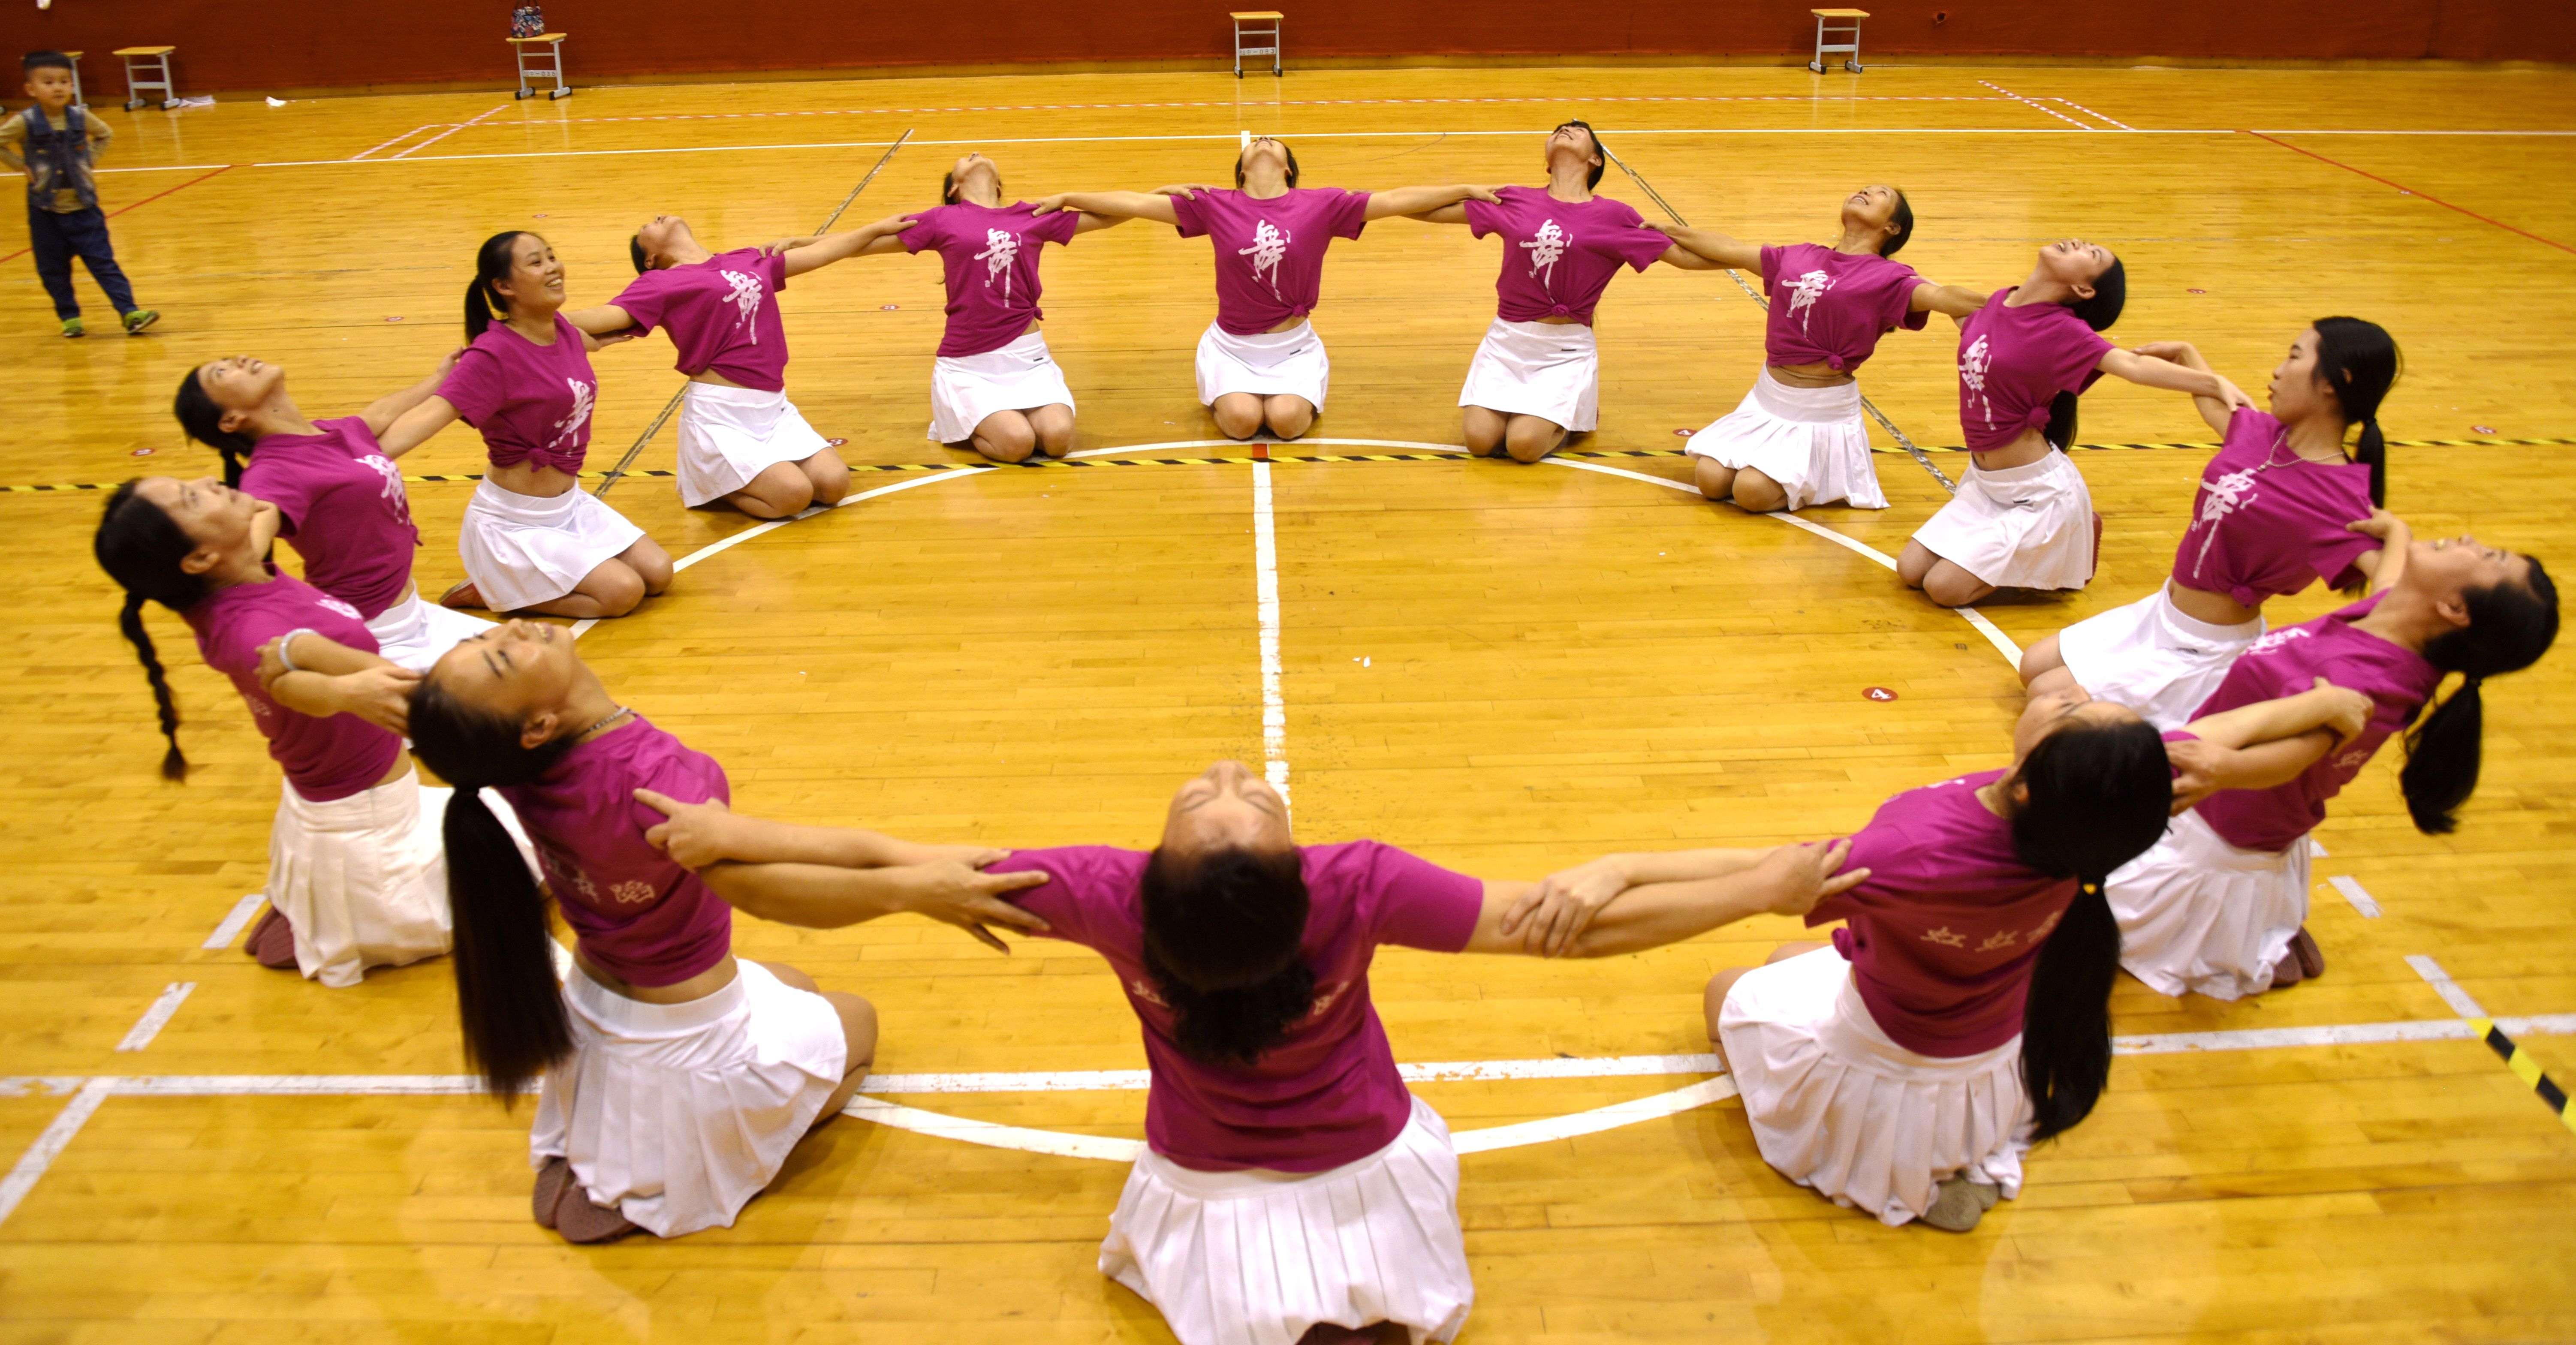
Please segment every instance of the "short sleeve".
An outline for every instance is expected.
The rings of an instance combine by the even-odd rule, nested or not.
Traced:
[[[668,285],[661,271],[649,271],[639,275],[609,303],[622,310],[633,320],[637,335],[649,334],[662,324]]]
[[[912,226],[895,235],[909,253],[917,254],[926,249],[937,249],[948,237],[947,221],[943,213],[945,206],[911,216]]]
[[[1368,222],[1366,213],[1371,194],[1364,191],[1342,191],[1333,202],[1329,218],[1330,233],[1337,238],[1355,240],[1361,236]]]
[[[755,252],[755,267],[773,295],[782,291],[789,285],[785,254],[768,255]]]
[[[1203,237],[1208,233],[1210,225],[1205,201],[1196,195],[1180,196],[1169,197],[1176,219],[1178,236],[1185,238]]]
[[[242,604],[229,614],[212,639],[200,641],[200,652],[209,666],[229,676],[251,676],[259,663],[258,649],[268,641],[308,623],[295,620],[293,614],[270,602]]]
[[[683,803],[731,802],[729,781],[719,764],[707,755],[682,748],[662,755],[638,774],[639,785]],[[636,828],[637,836],[668,819],[659,810],[639,800],[630,800],[627,821]]]
[[[1360,876],[1373,908],[1372,937],[1375,942],[1445,953],[1461,952],[1471,939],[1482,913],[1484,885],[1480,879],[1445,869],[1402,850],[1371,840],[1353,843],[1362,867]]]
[[[1769,294],[1776,286],[1785,249],[1776,245],[1764,245],[1759,249],[1760,267],[1760,287],[1765,294]]]
[[[1007,894],[1005,898],[1045,920],[1051,928],[1045,936],[1100,950],[1121,942],[1114,934],[1120,923],[1118,911],[1133,908],[1135,888],[1148,857],[1142,853],[1106,847],[1088,846],[1017,851],[986,870],[995,873],[1039,871],[1050,875],[1047,883]]]
[[[1028,237],[1065,246],[1074,237],[1082,218],[1082,211],[1064,210],[1045,215],[1034,217],[1026,232]]]
[[[437,390],[437,395],[450,403],[469,424],[480,425],[500,409],[506,399],[506,384],[499,358],[488,349],[478,344],[468,347]]]
[[[1465,217],[1473,237],[1480,239],[1489,235],[1503,233],[1509,226],[1508,197],[1502,205],[1471,198],[1462,202]]]
[[[239,488],[248,495],[276,506],[283,517],[278,535],[292,539],[313,504],[312,474],[297,472],[286,459],[295,450],[284,447],[271,447],[263,450],[255,449],[243,473]]]
[[[1911,306],[1914,293],[1925,281],[1912,268],[1899,263],[1885,262],[1888,273],[1883,282],[1886,297],[1882,329],[1924,330],[1931,314],[1929,309],[1918,311]]]
[[[1640,272],[1645,271],[1673,245],[1670,237],[1640,223],[1593,234],[1590,240],[1593,250],[1606,254]]]
[[[2060,390],[2082,393],[2101,377],[2099,366],[2102,358],[2118,347],[2068,312],[2069,321],[2062,324],[2061,362],[2056,370],[2055,387]]]

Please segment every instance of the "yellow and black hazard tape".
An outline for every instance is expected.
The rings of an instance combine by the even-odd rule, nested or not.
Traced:
[[[1033,469],[1165,466],[1231,465],[1261,462],[1319,463],[1460,461],[1464,455],[1454,452],[1351,454],[1288,454],[1271,452],[1227,456],[1187,457],[1104,457],[1065,459],[1034,457],[1017,465],[970,462],[851,464],[853,472],[947,472],[1006,466]],[[2576,438],[2391,439],[2387,445],[2397,448],[2430,447],[2576,446]],[[1558,457],[1589,459],[1679,457],[1687,452],[1680,448],[1647,449],[1570,449],[1558,451]],[[2086,450],[2215,450],[2221,445],[2207,442],[2142,442],[2138,443],[2081,443],[2074,447]],[[57,493],[113,490],[118,483],[0,484],[0,493]],[[611,480],[625,477],[674,478],[675,472],[657,469],[580,473],[582,480]],[[480,473],[406,475],[408,483],[474,483],[483,479]],[[1922,451],[1940,453],[1967,452],[1966,446],[1923,446]],[[1879,453],[1902,454],[1900,449],[1874,448]]]
[[[2470,1018],[2469,1023],[2482,1039],[2508,1066],[2559,1118],[2562,1124],[2576,1132],[2576,1111],[2570,1111],[2567,1091],[2546,1075],[2537,1061],[2510,1038],[2488,1018]]]

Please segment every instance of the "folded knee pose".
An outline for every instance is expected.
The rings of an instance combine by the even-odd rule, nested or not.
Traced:
[[[2209,700],[2234,659],[2265,632],[2264,602],[2324,582],[2358,589],[2379,559],[2379,541],[2357,530],[2385,500],[2385,448],[2375,415],[2401,363],[2396,345],[2382,328],[2357,318],[2322,318],[2298,337],[2270,382],[2270,414],[2197,397],[2199,411],[2225,441],[2206,467],[2168,582],[2146,598],[2076,624],[2032,646],[2019,665],[2024,682],[2036,691],[2077,682],[2098,698],[2129,705],[2161,728],[2175,727]],[[2143,346],[2138,353],[2206,372],[2198,351],[2183,342]],[[2358,444],[2348,452],[2344,437],[2358,424]]]
[[[1641,272],[1658,261],[1694,271],[1719,268],[1644,225],[1636,209],[1595,193],[1608,159],[1589,123],[1572,120],[1555,128],[1546,140],[1547,187],[1499,187],[1492,201],[1472,199],[1413,216],[1431,222],[1467,225],[1476,238],[1499,234],[1504,241],[1497,282],[1498,310],[1472,360],[1460,397],[1465,445],[1475,457],[1504,452],[1519,462],[1535,462],[1555,450],[1569,433],[1590,432],[1598,422],[1599,361],[1593,330],[1594,310],[1623,264]]]
[[[2251,403],[2224,378],[2116,347],[2098,334],[2116,322],[2125,303],[2125,267],[2107,248],[2070,239],[2043,247],[2029,279],[1994,295],[1961,325],[1958,367],[1961,421],[1972,462],[1952,499],[1910,539],[1897,565],[1901,580],[1945,607],[1971,605],[2001,588],[2064,590],[2083,588],[2096,569],[2099,527],[2086,484],[2068,455],[2077,433],[2077,397],[2105,372],[2147,386],[2212,398],[2233,408]]]
[[[694,509],[720,500],[757,519],[782,519],[813,505],[835,505],[846,495],[851,477],[846,465],[785,395],[787,343],[776,297],[791,278],[855,254],[905,226],[900,220],[886,221],[791,249],[776,245],[714,253],[697,240],[685,219],[664,214],[647,223],[629,242],[638,278],[608,304],[567,315],[572,324],[595,337],[627,330],[641,336],[660,326],[669,336],[687,384],[678,424],[678,484],[683,504]]]
[[[1413,215],[1471,198],[1494,202],[1493,194],[1477,187],[1409,187],[1376,192],[1298,186],[1299,170],[1293,150],[1273,137],[1254,137],[1242,148],[1233,169],[1234,189],[1181,185],[1150,193],[1110,192],[1068,193],[1039,201],[1040,213],[1071,208],[1099,215],[1151,219],[1176,226],[1182,237],[1208,237],[1214,249],[1218,312],[1196,347],[1196,379],[1199,398],[1228,437],[1245,440],[1265,429],[1282,440],[1306,433],[1324,406],[1330,373],[1325,345],[1308,318],[1319,302],[1323,259],[1332,239],[1358,239],[1368,222],[1394,215]]]
[[[2327,803],[2355,778],[2386,738],[2404,732],[2408,758],[2398,780],[2415,827],[2430,835],[2450,832],[2480,773],[2484,679],[2530,666],[2554,642],[2559,620],[2555,587],[2537,559],[2483,545],[2470,536],[2417,542],[2402,522],[2383,512],[2368,526],[2382,547],[2368,598],[2326,616],[2269,632],[2237,658],[2198,715],[2201,719],[2323,679],[2369,694],[2375,704],[2368,726],[2347,741],[2322,733],[2220,757],[2212,772],[2225,789],[2179,817],[2164,840],[2111,877],[2107,891],[2123,935],[2123,965],[2158,993],[2236,999],[2321,973],[2322,953],[2303,927],[2310,889],[2308,834],[2327,817]],[[2464,678],[2452,695],[2417,724],[2443,680],[2455,672]]]
[[[604,1241],[642,1229],[666,1238],[731,1223],[808,1130],[836,1115],[863,1078],[877,1038],[874,1010],[859,996],[824,992],[795,968],[736,959],[731,950],[734,909],[809,928],[835,928],[899,911],[1013,911],[984,896],[1030,880],[988,879],[969,864],[1001,852],[914,846],[862,831],[846,833],[834,867],[716,866],[694,873],[658,847],[651,831],[681,805],[724,804],[730,789],[720,766],[613,700],[560,626],[513,620],[453,649],[417,685],[408,719],[420,759],[458,787],[444,814],[449,893],[456,914],[458,1003],[467,1058],[504,1103],[543,1077],[531,1139],[534,1219],[575,1242]],[[543,890],[481,796],[486,789],[514,808],[534,844]],[[576,935],[569,968],[558,982],[547,897]]]
[[[543,237],[507,230],[483,242],[465,300],[466,348],[434,394],[405,414],[380,436],[389,456],[403,454],[460,417],[481,432],[491,467],[468,504],[457,544],[468,579],[442,595],[441,605],[586,618],[619,617],[669,586],[675,569],[668,554],[598,497],[578,487],[599,387],[587,354],[601,343],[564,318],[565,270]]]
[[[424,670],[452,645],[486,627],[483,621],[420,599],[413,578],[413,553],[420,543],[401,472],[377,437],[432,394],[456,363],[452,355],[427,380],[379,399],[358,416],[308,421],[287,393],[285,369],[254,357],[234,356],[198,366],[182,378],[173,411],[188,436],[217,450],[225,464],[225,483],[278,508],[278,532],[302,557],[305,581],[358,610],[384,658],[415,671]]]
[[[268,966],[294,969],[331,987],[356,986],[368,967],[405,964],[448,951],[450,925],[436,812],[450,791],[423,787],[402,742],[406,696],[417,675],[386,660],[357,609],[292,576],[278,573],[263,560],[279,525],[277,509],[211,478],[189,481],[161,477],[129,481],[110,497],[94,538],[96,560],[126,592],[120,624],[151,682],[168,747],[162,774],[183,780],[188,767],[177,740],[177,709],[141,615],[148,600],[176,612],[189,624],[206,664],[231,679],[285,777],[270,842],[266,914],[252,932],[247,949]]]
[[[1834,244],[1754,245],[1711,230],[1655,225],[1684,248],[1717,265],[1758,272],[1767,299],[1765,367],[1738,408],[1688,439],[1696,482],[1705,497],[1762,513],[1841,501],[1862,509],[1888,507],[1874,470],[1856,374],[1884,335],[1897,329],[1920,330],[1935,310],[1962,320],[1986,302],[1986,295],[1925,280],[1910,266],[1891,260],[1910,238],[1916,218],[1902,191],[1875,184],[1846,197],[1841,208],[1841,238]]]
[[[1184,1345],[1290,1345],[1375,1333],[1378,1340],[1452,1340],[1474,1301],[1456,1203],[1459,1164],[1446,1124],[1405,1088],[1369,994],[1371,958],[1385,944],[1442,952],[1536,953],[1533,884],[1479,881],[1374,841],[1298,846],[1280,795],[1240,763],[1221,762],[1180,786],[1154,852],[1085,846],[1017,852],[990,872],[1045,874],[1046,882],[1011,896],[1054,936],[1090,947],[1108,962],[1139,1021],[1152,1077],[1146,1116],[1147,1149],[1132,1170],[1099,1255],[1099,1269],[1153,1303]],[[1661,946],[1762,911],[1798,912],[1866,875],[1837,872],[1845,850],[1840,844],[1742,852],[1733,871],[1703,881],[1643,887],[1597,917],[1568,951],[1600,957]],[[692,851],[767,861],[801,852],[730,834],[734,820],[708,810],[675,820]]]

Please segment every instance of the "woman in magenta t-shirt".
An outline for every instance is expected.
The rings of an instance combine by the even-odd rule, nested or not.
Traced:
[[[2095,571],[2099,522],[2081,474],[2067,455],[2077,431],[2077,397],[2105,372],[2145,386],[2214,398],[2232,407],[2251,403],[2224,378],[2116,347],[2098,334],[2116,322],[2125,304],[2125,268],[2108,249],[2076,239],[2044,246],[2028,280],[1994,295],[1961,325],[1958,372],[1962,425],[1972,464],[1950,501],[1910,539],[1897,564],[1900,580],[1946,608],[1973,604],[2001,588],[2067,590],[2083,588]]]
[[[1332,239],[1358,239],[1368,222],[1394,215],[1410,215],[1469,199],[1496,200],[1486,189],[1468,186],[1399,188],[1376,192],[1300,187],[1296,155],[1283,141],[1264,136],[1251,138],[1238,153],[1232,190],[1197,185],[1160,188],[1156,193],[1110,192],[1065,193],[1038,202],[1040,213],[1065,209],[1172,224],[1183,237],[1207,237],[1213,245],[1218,312],[1198,343],[1195,364],[1199,397],[1226,436],[1244,440],[1265,429],[1290,441],[1304,435],[1324,405],[1329,379],[1328,352],[1308,318],[1319,302],[1322,264]]]
[[[1894,1226],[1918,1219],[1948,1231],[1966,1231],[1998,1200],[2017,1195],[2028,1146],[2084,1121],[2108,1080],[2110,996],[2120,960],[2119,932],[2103,894],[2104,878],[2157,840],[2176,801],[2204,790],[2213,749],[2273,741],[2333,723],[2357,731],[2367,707],[2359,693],[2320,687],[2192,726],[2203,742],[2174,749],[2132,712],[2074,689],[2032,698],[2014,729],[2012,764],[1895,795],[1851,839],[1850,864],[1870,877],[1806,913],[1807,924],[1846,921],[1829,943],[1784,944],[1763,967],[1720,972],[1706,987],[1704,1025],[1736,1079],[1761,1155],[1785,1177]],[[1543,883],[1541,917],[1562,932],[1616,911],[1630,885],[1700,877],[1733,862],[1724,852],[1610,855]]]
[[[1411,1339],[1452,1340],[1474,1300],[1456,1207],[1458,1157],[1442,1119],[1405,1089],[1368,989],[1373,952],[1388,944],[1438,952],[1539,953],[1533,884],[1477,880],[1374,841],[1298,846],[1281,795],[1240,763],[1222,761],[1180,786],[1153,852],[1094,846],[1022,851],[993,866],[994,875],[1043,873],[1046,881],[1011,897],[1048,935],[1089,946],[1109,964],[1139,1021],[1151,1074],[1146,1139],[1100,1249],[1100,1269],[1156,1305],[1183,1345],[1296,1345],[1312,1327],[1411,1329]],[[1734,852],[1705,880],[1640,888],[1598,917],[1566,951],[1604,957],[1664,945],[1763,911],[1795,913],[1867,876],[1841,868],[1843,845]],[[836,833],[751,822],[711,808],[676,814],[670,846],[700,862],[819,860]]]
[[[978,873],[1002,851],[913,845],[868,832],[835,832],[833,845],[783,865],[727,865],[694,873],[656,832],[667,812],[712,811],[731,797],[722,767],[614,700],[560,626],[513,620],[455,648],[418,683],[408,721],[421,761],[458,787],[444,815],[460,1021],[468,1059],[504,1105],[541,1077],[530,1147],[534,1220],[574,1242],[602,1242],[642,1230],[667,1238],[731,1223],[809,1130],[835,1117],[864,1078],[878,1036],[874,1010],[857,995],[823,993],[796,968],[735,958],[730,941],[735,910],[805,928],[836,928],[904,910],[980,929],[979,921],[1035,922],[995,897],[1038,880]],[[534,847],[543,890],[481,791],[515,808]],[[574,933],[571,969],[557,983],[548,898]]]
[[[420,599],[412,579],[413,553],[419,542],[401,472],[376,437],[433,393],[457,361],[451,353],[428,379],[378,400],[358,416],[308,421],[286,391],[284,368],[247,356],[228,357],[191,369],[178,388],[173,410],[188,436],[215,449],[225,461],[226,483],[278,508],[280,533],[301,556],[306,581],[359,611],[382,657],[417,672],[488,623]]]
[[[2552,645],[2560,622],[2554,585],[2537,559],[2482,545],[2470,536],[2417,542],[2403,522],[2381,511],[2365,528],[2382,547],[2368,598],[2323,617],[2267,633],[2236,659],[2198,716],[2206,717],[2325,678],[2372,697],[2369,727],[2347,742],[2318,733],[2242,755],[2221,774],[2225,789],[2180,817],[2163,841],[2111,877],[2107,893],[2122,930],[2124,967],[2162,995],[2192,992],[2230,1001],[2321,973],[2322,953],[2304,929],[2310,883],[2308,834],[2326,818],[2326,807],[2389,737],[2404,732],[2407,758],[2398,781],[2412,820],[2424,834],[2448,834],[2480,775],[2483,679],[2528,668]],[[2418,725],[2416,718],[2449,673],[2463,674],[2460,687]]]
[[[2384,328],[2352,317],[2321,318],[2297,338],[2270,381],[2270,414],[2198,397],[2196,406],[2225,442],[2203,471],[2195,506],[2166,584],[2144,599],[2085,620],[2035,644],[2020,661],[2022,679],[2035,690],[2076,681],[2097,697],[2129,705],[2161,728],[2174,727],[2209,700],[2235,658],[2265,633],[2262,605],[2271,597],[2297,593],[2320,579],[2338,588],[2359,588],[2378,561],[2379,543],[2357,530],[2385,500],[2385,449],[2375,415],[2399,368],[2399,350]],[[2206,372],[2208,365],[2191,345],[2176,342],[2142,346],[2140,353]],[[2348,454],[2343,439],[2354,424],[2362,426],[2357,448]]]
[[[678,424],[678,484],[684,506],[694,508],[721,500],[754,518],[791,517],[812,505],[836,505],[849,491],[849,469],[785,394],[786,341],[777,300],[788,279],[864,251],[868,244],[908,227],[897,217],[823,240],[807,238],[715,254],[698,241],[684,219],[662,214],[632,236],[629,247],[639,277],[608,304],[568,315],[570,322],[595,338],[626,330],[641,336],[660,326],[669,335],[687,384]]]
[[[274,568],[263,559],[281,524],[277,508],[209,478],[190,482],[156,476],[127,482],[110,497],[96,530],[93,554],[126,594],[119,625],[146,669],[167,743],[163,777],[184,780],[188,765],[179,748],[177,708],[141,614],[146,601],[158,602],[188,622],[205,663],[231,679],[285,777],[270,842],[266,913],[251,934],[246,949],[269,967],[294,968],[330,987],[356,986],[368,967],[406,964],[448,950],[449,924],[436,810],[450,791],[423,788],[402,743],[407,696],[418,675],[385,660],[356,608]]]
[[[390,457],[408,451],[460,417],[481,432],[491,465],[467,506],[457,543],[468,579],[442,595],[441,605],[531,612],[582,619],[622,616],[669,586],[675,570],[669,554],[596,496],[580,489],[578,477],[591,436],[598,386],[587,352],[626,337],[593,338],[564,317],[565,270],[548,243],[533,232],[505,231],[483,241],[464,302],[468,345],[435,393],[403,416],[380,437]]]
[[[1690,270],[1720,269],[1645,225],[1633,207],[1593,193],[1606,168],[1606,155],[1589,124],[1578,120],[1558,125],[1546,140],[1547,187],[1500,187],[1493,201],[1471,200],[1414,215],[1429,222],[1465,224],[1477,238],[1498,234],[1504,242],[1497,281],[1498,311],[1473,357],[1460,398],[1466,447],[1472,456],[1488,456],[1500,449],[1519,462],[1535,462],[1555,450],[1569,433],[1589,432],[1597,423],[1599,366],[1592,319],[1600,298],[1623,264],[1641,272],[1658,261]]]
[[[1696,482],[1705,498],[1762,513],[1840,501],[1862,509],[1888,507],[1873,467],[1856,373],[1884,335],[1898,328],[1921,330],[1933,311],[1963,320],[1987,301],[1982,294],[1925,280],[1908,265],[1891,260],[1910,238],[1916,220],[1902,191],[1874,184],[1845,198],[1837,244],[1754,245],[1712,230],[1654,225],[1684,248],[1717,265],[1758,273],[1766,301],[1766,365],[1737,409],[1689,438]]]

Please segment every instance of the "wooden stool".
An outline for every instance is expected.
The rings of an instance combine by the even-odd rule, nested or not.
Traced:
[[[74,106],[85,106],[79,74],[79,62],[84,53],[80,51],[66,51],[62,53],[72,62],[72,80],[74,91],[72,102]]]
[[[156,90],[161,96],[158,106],[166,109],[173,105],[176,95],[169,59],[176,47],[165,46],[142,46],[117,49],[112,53],[123,59],[130,99],[123,105],[130,111],[145,107],[148,100],[142,97],[146,90]]]
[[[1277,11],[1230,12],[1234,27],[1234,73],[1239,80],[1243,74],[1243,57],[1269,54],[1273,59],[1273,76],[1281,76],[1281,35],[1285,15]],[[1246,39],[1267,40],[1268,46],[1246,46]]]
[[[551,101],[571,94],[565,78],[561,45],[568,35],[563,33],[545,33],[529,37],[512,37],[507,39],[513,46],[518,72],[518,87],[513,97],[524,100],[537,92],[529,83],[531,76],[554,79],[555,87],[545,94]]]
[[[1845,56],[1844,67],[1852,73],[1861,73],[1865,68],[1856,60],[1861,21],[1869,17],[1868,12],[1850,8],[1811,9],[1818,22],[1816,53],[1808,68],[1819,74],[1826,72],[1825,58],[1828,54]],[[1828,37],[1849,39],[1846,44],[1829,44]]]

